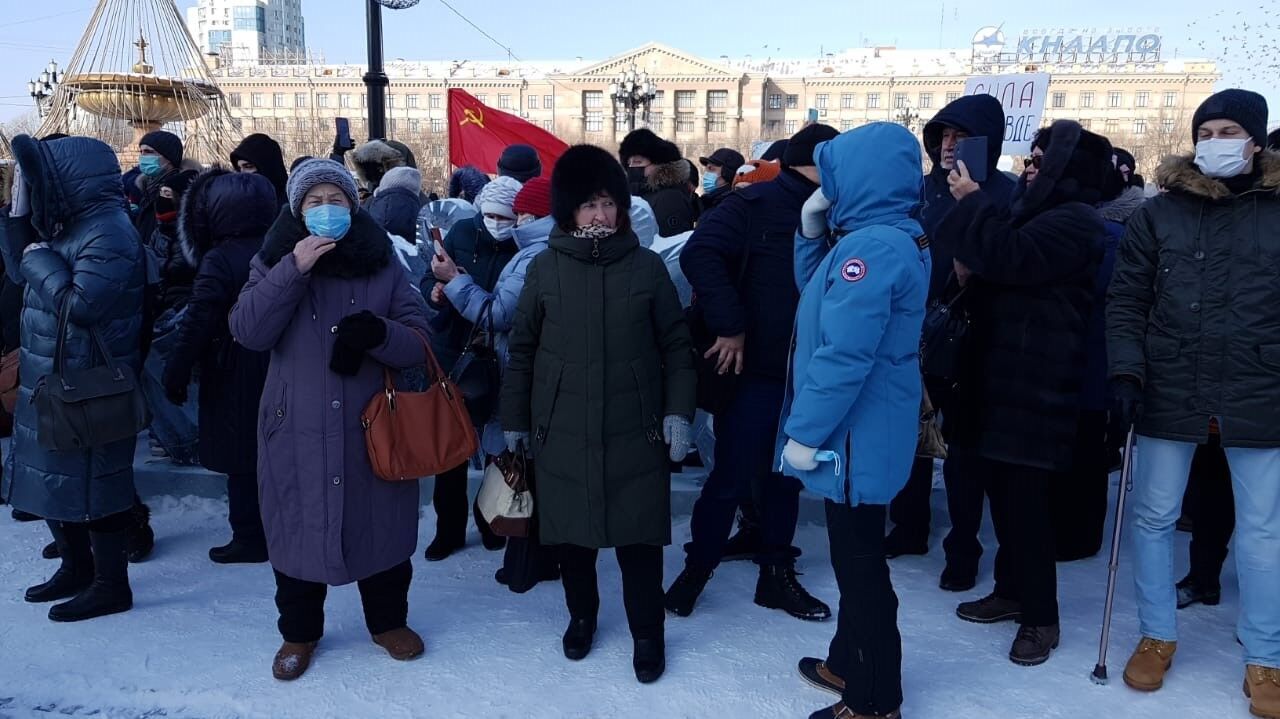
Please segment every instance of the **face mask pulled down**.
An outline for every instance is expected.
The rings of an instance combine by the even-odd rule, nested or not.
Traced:
[[[350,209],[342,206],[325,204],[308,209],[304,211],[304,221],[308,230],[315,236],[338,240],[347,234],[351,226],[352,218]]]
[[[1232,139],[1212,138],[1199,141],[1196,145],[1195,163],[1204,175],[1214,178],[1229,178],[1242,174],[1250,161],[1244,156],[1244,150],[1249,139],[1236,140]]]
[[[486,229],[492,237],[499,241],[504,241],[510,239],[513,235],[516,224],[514,220],[505,219],[501,220],[485,217],[484,224]]]

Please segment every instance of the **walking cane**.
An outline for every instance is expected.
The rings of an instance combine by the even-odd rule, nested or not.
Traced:
[[[1127,435],[1122,464],[1120,488],[1116,502],[1116,512],[1112,537],[1107,588],[1102,629],[1100,641],[1098,662],[1092,672],[1091,679],[1095,684],[1104,685],[1108,683],[1106,659],[1108,649],[1110,626],[1113,608],[1123,525],[1126,496],[1132,488],[1133,452],[1135,440],[1135,430],[1131,425]]]

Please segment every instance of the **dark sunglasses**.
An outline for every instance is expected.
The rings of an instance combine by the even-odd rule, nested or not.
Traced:
[[[1024,167],[1030,167],[1033,165],[1038,169],[1042,168],[1043,156],[1032,156],[1024,159]]]

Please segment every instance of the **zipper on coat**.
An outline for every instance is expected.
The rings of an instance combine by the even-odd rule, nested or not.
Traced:
[[[850,476],[851,472],[846,471],[843,482],[844,494],[844,499],[846,503],[851,505],[851,487]],[[852,461],[851,452],[851,434],[846,432],[845,443],[845,456],[848,464],[851,465]],[[839,476],[839,466],[837,463],[837,476]]]
[[[638,401],[640,405],[640,419],[647,438],[650,444],[655,444],[662,440],[657,417],[646,407],[644,399],[644,387],[638,370],[633,362],[631,366],[632,372],[636,385]]]
[[[554,410],[558,401],[558,395],[564,372],[564,367],[562,363],[557,374],[552,394],[551,403],[545,419],[545,424],[539,424],[535,433],[535,440],[540,446],[544,445],[549,433],[549,425],[551,424],[554,414]]]

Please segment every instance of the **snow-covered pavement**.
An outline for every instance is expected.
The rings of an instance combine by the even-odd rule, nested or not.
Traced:
[[[527,595],[514,595],[492,581],[501,557],[474,544],[444,562],[429,564],[416,555],[409,623],[427,640],[427,655],[411,663],[396,663],[368,640],[354,585],[330,590],[326,634],[308,674],[289,685],[271,679],[270,662],[278,643],[269,566],[218,566],[207,561],[206,549],[226,540],[225,503],[210,499],[165,497],[151,500],[158,543],[154,557],[132,568],[134,611],[71,626],[48,622],[47,606],[23,603],[22,589],[47,578],[57,565],[38,556],[49,536],[41,523],[17,524],[0,514],[0,717],[430,717],[624,717],[804,717],[835,699],[801,682],[794,665],[804,655],[823,656],[835,622],[808,624],[752,604],[755,566],[741,561],[720,567],[690,619],[667,619],[668,670],[657,684],[641,687],[633,677],[617,567],[607,551],[601,557],[601,625],[592,654],[581,663],[564,660],[559,641],[566,619],[560,586],[544,582]],[[1238,647],[1233,638],[1237,595],[1232,562],[1224,576],[1223,604],[1214,608],[1197,607],[1180,613],[1183,631],[1177,659],[1164,691],[1142,696],[1124,687],[1118,676],[1137,636],[1130,581],[1122,570],[1110,663],[1113,683],[1100,688],[1087,679],[1094,664],[1106,573],[1104,557],[1060,567],[1063,643],[1046,666],[1019,668],[1006,659],[1013,625],[979,626],[955,619],[954,604],[990,589],[990,551],[978,589],[962,596],[944,593],[935,586],[941,568],[940,529],[935,530],[932,555],[893,562],[904,645],[905,716],[911,719],[1043,719],[1248,717]],[[804,585],[834,606],[837,596],[823,527],[807,524],[798,534]],[[679,572],[689,519],[680,516],[666,558],[666,582]],[[422,546],[431,536],[435,517],[427,507],[421,525]],[[1186,535],[1179,535],[1177,567],[1186,568]]]

